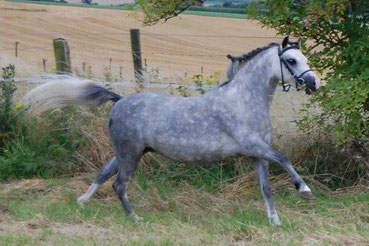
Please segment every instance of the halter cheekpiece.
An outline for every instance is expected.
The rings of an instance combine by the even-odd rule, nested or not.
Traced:
[[[283,48],[279,47],[278,50],[278,55],[280,60],[281,76],[283,91],[288,92],[290,89],[291,85],[287,83],[285,83],[282,65],[283,63],[287,69],[290,73],[296,80],[296,89],[299,90],[301,86],[305,83],[305,80],[301,77],[304,75],[308,72],[312,71],[313,70],[309,69],[303,72],[299,75],[296,75],[290,65],[282,56],[285,52],[291,49],[299,49],[299,45],[295,43],[289,42],[290,46]]]

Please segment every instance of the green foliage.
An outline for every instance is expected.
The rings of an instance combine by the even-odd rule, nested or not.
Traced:
[[[73,154],[79,147],[83,146],[82,139],[82,135],[78,127],[73,120],[73,115],[79,115],[75,110],[67,109],[45,113],[46,114],[40,116],[38,120],[26,113],[21,103],[14,105],[14,93],[17,88],[14,81],[15,68],[12,64],[7,67],[3,68],[3,79],[0,83],[0,166],[0,180],[7,179],[14,177],[29,177],[37,175],[43,177],[69,173],[76,169],[75,165],[77,161]]]
[[[15,122],[16,115],[12,107],[13,105],[13,97],[16,90],[16,87],[14,83],[15,69],[14,65],[9,65],[8,67],[2,68],[3,72],[2,80],[0,82],[0,123],[1,121],[0,128],[0,154],[3,150],[6,142],[11,138],[12,132],[12,127]]]
[[[178,85],[180,86],[177,86],[176,90],[178,91],[179,95],[183,96],[184,97],[189,97],[191,96],[189,92],[187,87],[183,85]]]
[[[194,80],[194,81],[196,88],[195,90],[199,92],[200,94],[204,94],[205,92],[205,90],[203,88],[203,77],[205,77],[201,74],[193,76]]]
[[[142,20],[145,25],[152,25],[157,23],[161,20],[167,21],[169,19],[174,17],[178,15],[187,9],[191,6],[203,4],[204,0],[185,0],[187,1],[181,0],[136,0],[135,2],[145,15],[144,19]]]
[[[233,8],[215,7],[210,7],[196,6],[192,6],[188,8],[190,9],[188,10],[199,11],[217,12],[226,13],[233,13],[242,14],[246,14],[246,7],[244,8]]]
[[[250,9],[250,14],[261,21],[264,26],[275,28],[279,34],[303,37],[303,47],[309,55],[309,59],[314,67],[326,73],[322,76],[326,84],[319,92],[314,94],[311,103],[308,107],[319,106],[321,110],[317,115],[307,115],[299,124],[306,129],[318,124],[328,130],[333,130],[340,144],[348,139],[365,140],[369,138],[369,126],[368,122],[369,112],[369,17],[369,1],[363,0],[315,0],[307,1],[301,0],[297,1],[283,0],[267,0],[254,4]],[[307,45],[306,40],[314,41],[311,45]],[[269,9],[261,14],[260,9]]]
[[[241,14],[229,13],[220,12],[216,12],[200,11],[187,10],[182,14],[189,15],[197,15],[201,16],[218,17],[228,18],[243,19],[247,19],[247,15],[245,13]]]
[[[73,119],[81,116],[74,110],[68,108],[63,110],[50,112],[44,114],[38,120],[23,112],[19,111],[14,123],[11,127],[13,135],[8,139],[0,156],[0,180],[8,179],[13,177],[22,178],[36,176],[43,177],[47,177],[65,174],[71,174],[78,169],[78,160],[74,155],[76,150],[84,146],[81,132],[79,128],[75,123]]]

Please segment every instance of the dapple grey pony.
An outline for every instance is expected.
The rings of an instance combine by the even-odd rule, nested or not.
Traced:
[[[304,83],[312,90],[316,90],[320,85],[320,80],[307,64],[307,60],[296,45],[290,44],[287,36],[280,45],[273,43],[243,55],[240,62],[232,62],[228,74],[228,81],[203,95],[187,98],[155,93],[138,93],[127,97],[123,97],[91,82],[72,78],[46,83],[30,91],[26,97],[30,104],[50,107],[68,104],[99,104],[110,100],[115,102],[108,120],[108,128],[116,156],[104,166],[86,193],[77,199],[79,203],[84,204],[88,202],[101,184],[117,173],[117,177],[113,186],[127,214],[134,220],[142,219],[135,214],[129,202],[126,190],[142,156],[150,150],[174,160],[190,163],[202,163],[213,162],[229,156],[249,156],[255,158],[255,168],[265,202],[268,217],[272,225],[279,225],[280,221],[274,205],[268,178],[268,162],[276,162],[287,170],[301,197],[308,199],[314,199],[311,191],[304,181],[297,173],[286,156],[271,147],[270,143],[272,135],[269,111],[277,84],[282,78],[289,83]]]

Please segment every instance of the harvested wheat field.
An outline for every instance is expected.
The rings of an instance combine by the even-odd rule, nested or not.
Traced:
[[[53,71],[55,64],[51,39],[63,37],[68,41],[71,51],[72,64],[75,73],[82,72],[82,62],[86,62],[86,70],[90,66],[93,77],[102,77],[112,58],[112,71],[115,75],[119,75],[119,67],[123,66],[123,77],[131,80],[133,76],[133,70],[129,31],[132,27],[141,29],[141,41],[143,58],[145,58],[149,70],[156,68],[160,68],[160,75],[171,80],[184,76],[185,72],[189,75],[201,72],[202,66],[204,74],[210,74],[215,71],[224,70],[228,63],[227,54],[239,54],[275,41],[280,41],[274,31],[261,28],[256,22],[243,19],[238,19],[184,15],[178,18],[172,19],[166,23],[148,27],[144,27],[134,16],[134,12],[115,10],[97,9],[55,6],[0,1],[0,65],[3,66],[10,63],[15,63],[19,76],[33,75],[43,71],[42,59],[46,59],[46,71]],[[18,58],[15,57],[15,42],[19,42],[18,47]]]

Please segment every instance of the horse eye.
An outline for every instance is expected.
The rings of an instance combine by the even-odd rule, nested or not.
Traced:
[[[295,65],[296,64],[296,60],[294,59],[288,59],[287,62],[291,65]]]

